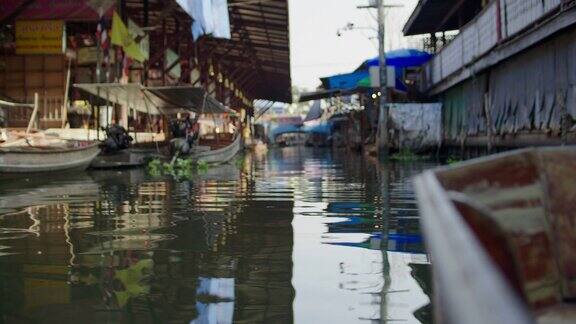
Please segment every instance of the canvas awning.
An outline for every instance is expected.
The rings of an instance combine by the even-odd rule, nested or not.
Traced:
[[[163,87],[144,87],[139,84],[97,83],[91,83],[89,84],[74,84],[75,87],[104,100],[116,104],[122,105],[140,112],[150,114],[174,114],[180,112],[192,111],[198,113],[204,113],[215,114],[232,112],[201,88],[189,86]]]
[[[169,111],[173,111],[181,109],[190,110],[196,112],[214,114],[233,112],[228,108],[227,108],[213,97],[207,94],[206,91],[199,87],[183,86],[178,86],[176,87],[149,87],[144,89],[147,96],[157,108],[164,112]]]
[[[150,104],[147,104],[144,100],[144,94],[142,90],[142,86],[138,84],[101,83],[90,83],[86,84],[76,84],[73,86],[87,93],[95,96],[99,103],[102,103],[101,98],[105,102],[122,105],[141,112],[151,114],[159,114],[160,112]]]

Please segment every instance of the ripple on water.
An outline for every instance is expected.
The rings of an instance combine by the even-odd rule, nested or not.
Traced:
[[[410,178],[432,164],[414,163],[379,165],[352,154],[334,154],[329,150],[287,148],[270,150],[266,156],[244,155],[244,162],[215,167],[182,182],[166,177],[154,178],[139,170],[115,172],[92,172],[31,178],[23,181],[0,182],[0,290],[8,293],[8,305],[0,301],[0,316],[10,321],[20,319],[81,321],[89,316],[95,322],[189,322],[206,323],[257,322],[349,323],[381,319],[413,323],[429,321],[429,264],[419,232],[417,211]]]

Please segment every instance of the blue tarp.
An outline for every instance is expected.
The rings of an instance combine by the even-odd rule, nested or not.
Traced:
[[[363,79],[368,78],[369,74],[368,70],[364,70],[362,71],[358,71],[346,74],[341,74],[328,77],[324,78],[321,78],[323,85],[326,89],[349,89],[356,88],[358,83]]]
[[[301,127],[301,125],[289,124],[277,124],[270,127],[269,135],[269,139],[271,143],[274,143],[276,139],[279,135],[290,133],[295,133],[302,132]]]
[[[414,49],[401,49],[397,50],[390,51],[386,53],[386,66],[393,66],[398,68],[415,67],[423,65],[431,59],[432,55],[426,52]],[[379,59],[377,56],[376,58],[370,59],[364,62],[356,71],[367,70],[371,66],[379,66]]]
[[[309,134],[320,134],[327,135],[327,136],[331,135],[332,130],[332,126],[331,123],[327,122],[323,122],[319,124],[312,126],[306,126],[302,127],[302,131]]]
[[[432,55],[426,52],[414,49],[400,49],[387,52],[386,55],[386,62],[387,66],[392,66],[396,68],[396,88],[399,90],[406,91],[406,87],[401,80],[403,76],[403,69],[409,67],[418,67],[429,61],[432,57]],[[379,59],[376,58],[364,61],[353,73],[342,74],[321,78],[324,88],[328,90],[335,89],[353,89],[358,87],[358,84],[362,79],[369,78],[369,67],[379,65]]]

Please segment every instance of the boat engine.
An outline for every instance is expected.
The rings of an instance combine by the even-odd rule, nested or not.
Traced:
[[[133,139],[128,133],[124,127],[117,125],[112,125],[102,129],[106,132],[106,138],[100,146],[102,150],[106,153],[110,153],[120,151],[128,148]]]
[[[172,149],[173,152],[179,151],[180,153],[187,154],[191,153],[196,142],[198,138],[199,132],[197,121],[197,118],[193,120],[189,117],[182,119],[172,120],[169,127],[173,137],[171,141]]]

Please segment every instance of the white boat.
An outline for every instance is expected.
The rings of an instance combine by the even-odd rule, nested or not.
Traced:
[[[59,145],[45,145],[41,146],[28,142],[18,145],[0,145],[0,173],[22,173],[45,172],[58,171],[74,169],[84,170],[89,166],[92,161],[100,152],[97,142],[87,141],[71,141],[67,140],[59,142]]]

